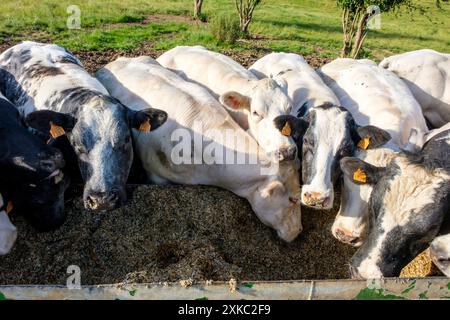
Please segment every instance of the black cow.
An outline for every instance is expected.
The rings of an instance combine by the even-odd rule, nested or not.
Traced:
[[[47,145],[45,136],[41,137],[31,133],[22,121],[18,111],[10,102],[0,95],[0,193],[13,204],[15,212],[23,213],[35,228],[41,231],[49,231],[61,225],[65,219],[64,206],[64,194],[69,182],[62,172],[64,160],[60,151]]]

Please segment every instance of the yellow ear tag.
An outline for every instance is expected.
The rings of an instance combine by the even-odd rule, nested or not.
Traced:
[[[361,169],[363,168],[359,168],[354,172],[353,179],[355,181],[359,181],[357,182],[365,183],[367,182],[367,178],[366,173]]]
[[[367,150],[368,146],[369,148],[370,142],[370,137],[366,137],[362,139],[358,142],[357,146],[359,146],[357,147],[363,150]]]
[[[291,128],[290,127],[288,122],[287,121],[282,129],[281,134],[285,136],[290,136],[292,132]]]
[[[143,132],[147,133],[151,131],[151,127],[150,120],[149,118],[145,118],[147,119],[143,122],[141,124],[139,128],[140,133],[141,132]]]
[[[51,122],[50,123],[50,135],[55,139],[65,134],[65,133],[64,129],[60,126],[56,125]]]
[[[13,210],[14,206],[12,201],[8,201],[6,209],[6,213],[8,214]]]

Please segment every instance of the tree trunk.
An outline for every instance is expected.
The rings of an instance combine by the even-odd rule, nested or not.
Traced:
[[[355,59],[357,58],[361,49],[366,36],[368,31],[366,28],[367,24],[367,21],[370,15],[369,13],[365,12],[362,16],[359,22],[355,38],[355,41],[352,50],[351,56]]]
[[[203,1],[204,0],[194,0],[194,17],[196,18],[200,18],[201,14],[202,7]]]
[[[354,36],[355,38],[355,33],[361,12],[362,11],[352,12],[346,7],[343,12],[342,18],[343,38],[343,47],[341,53],[341,57],[348,57],[352,51]]]
[[[253,15],[254,10],[256,7],[260,2],[259,0],[235,0],[235,2],[236,8],[239,14],[240,20],[240,24],[241,32],[245,34],[246,35],[248,35],[248,28],[251,22]]]

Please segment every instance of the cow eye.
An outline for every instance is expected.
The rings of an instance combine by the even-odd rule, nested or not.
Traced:
[[[77,145],[79,146],[75,146],[75,150],[77,154],[83,154],[87,153],[87,152],[84,146],[82,145]]]
[[[252,116],[253,116],[257,118],[260,118],[260,114],[259,116],[258,112],[254,111],[252,112]]]

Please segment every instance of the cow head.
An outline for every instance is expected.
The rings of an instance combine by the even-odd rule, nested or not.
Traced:
[[[45,230],[49,230],[60,225],[64,219],[64,192],[67,188],[68,182],[62,171],[64,160],[60,151],[51,147],[46,144],[46,139],[39,135],[32,134],[21,121],[20,117],[16,108],[6,100],[2,99],[0,111],[0,165],[2,169],[0,173],[0,180],[2,187],[10,191],[15,209],[26,215],[31,214],[36,218],[32,220],[34,228]]]
[[[373,126],[369,126],[361,127],[357,126],[351,114],[345,108],[332,105],[333,104],[325,104],[321,106],[309,109],[309,126],[306,132],[303,140],[302,171],[302,179],[304,184],[302,190],[301,200],[304,205],[318,209],[331,209],[334,201],[334,185],[340,175],[341,171],[339,165],[339,160],[344,157],[353,155],[357,145],[361,142],[368,144],[364,148],[375,148],[383,144],[390,139],[390,135],[385,131]]]
[[[261,221],[266,225],[276,230],[279,237],[288,242],[294,240],[302,230],[300,202],[299,200],[300,190],[298,175],[297,171],[293,166],[288,168],[281,164],[282,175],[267,177],[263,183],[259,184],[257,188],[250,194],[249,201],[253,210]]]
[[[373,186],[369,184],[356,184],[344,174],[341,189],[341,196],[340,207],[332,227],[332,233],[335,238],[344,243],[357,247],[361,246],[364,241],[366,234],[368,222],[368,205]],[[373,165],[380,166],[385,166],[398,154],[390,148],[382,147],[377,149],[361,150],[359,148],[355,155],[360,159]]]
[[[421,252],[426,249],[438,232],[444,216],[450,208],[450,167],[447,160],[449,149],[437,140],[427,144],[420,154],[401,154],[393,159],[386,167],[376,167],[356,158],[346,158],[341,160],[341,167],[346,177],[358,184],[370,184],[373,188],[369,202],[369,211],[370,217],[368,235],[364,243],[351,259],[351,273],[353,277],[375,278],[399,275],[402,268]]]
[[[434,239],[430,247],[430,252],[431,258],[434,264],[448,277],[450,277],[450,234],[446,234],[448,235],[443,235],[438,237]]]
[[[83,196],[85,207],[93,211],[114,209],[124,204],[126,200],[126,193],[125,186],[132,163],[133,153],[130,128],[140,130],[143,134],[156,129],[166,121],[167,116],[165,112],[151,108],[137,112],[129,109],[110,97],[101,96],[97,99],[91,100],[92,106],[86,106],[78,114],[76,118],[70,115],[46,110],[33,112],[27,116],[26,121],[29,125],[43,132],[50,132],[54,126],[61,129],[66,133],[77,156],[81,174],[85,183]]]
[[[239,93],[234,91],[227,92],[220,96],[220,102],[226,107],[232,111],[243,112],[247,115],[249,133],[256,139],[258,143],[274,161],[294,160],[297,152],[295,142],[288,136],[282,135],[280,131],[274,126],[274,120],[277,116],[290,114],[292,107],[292,102],[286,94],[286,92],[274,79],[262,79],[254,82],[254,87],[245,95]]]

